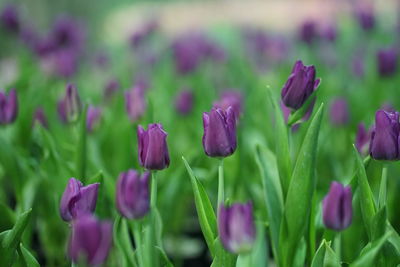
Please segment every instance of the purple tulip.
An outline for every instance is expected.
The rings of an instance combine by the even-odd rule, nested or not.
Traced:
[[[5,6],[3,10],[1,11],[0,16],[0,22],[2,27],[8,31],[14,33],[18,33],[20,29],[20,21],[18,11],[16,7],[16,6],[10,4],[6,6]]]
[[[58,114],[62,122],[66,123],[68,122],[72,122],[77,120],[80,114],[82,109],[82,105],[80,99],[77,89],[73,84],[68,84],[66,88],[66,93],[63,99],[58,102]]]
[[[365,125],[362,123],[361,122],[358,126],[358,128],[356,136],[355,145],[360,154],[365,156],[366,155],[368,154],[369,144],[371,136],[371,132],[370,131],[366,129]]]
[[[321,79],[315,79],[316,71],[314,66],[304,66],[301,60],[298,60],[295,64],[290,75],[283,88],[281,94],[283,103],[288,107],[296,110],[300,108],[308,98],[319,85]]]
[[[182,115],[186,115],[188,114],[192,111],[193,105],[194,95],[192,91],[190,90],[182,90],[177,96],[175,102],[175,108],[178,113]]]
[[[359,6],[355,12],[355,15],[357,19],[359,24],[363,30],[368,31],[372,30],[374,28],[375,24],[375,19],[374,12],[371,6]]]
[[[159,25],[157,20],[153,18],[146,22],[135,32],[131,35],[130,39],[130,43],[132,47],[132,48],[136,49],[140,47],[146,43],[146,42],[157,29],[158,29]]]
[[[357,76],[358,77],[363,77],[365,72],[364,61],[364,60],[360,55],[356,55],[358,56],[353,57],[352,64],[352,70],[353,74]]]
[[[17,116],[18,112],[18,99],[17,94],[15,89],[11,89],[7,97],[6,93],[0,91],[0,125],[10,124],[10,123],[14,122]]]
[[[330,188],[329,192],[323,201],[323,221],[326,227],[334,230],[339,231],[346,229],[351,224],[352,218],[352,196],[351,187],[349,186],[344,187],[343,185],[337,182],[332,182]]]
[[[147,104],[145,99],[144,90],[142,87],[138,86],[134,86],[133,88],[128,91],[125,92],[125,105],[127,113],[131,121],[134,122],[141,118],[146,110]]]
[[[39,108],[37,108],[34,114],[33,122],[36,123],[36,122],[40,124],[45,128],[48,128],[48,120],[46,115],[44,111],[40,106]]]
[[[99,121],[100,120],[102,111],[101,108],[95,107],[90,105],[88,108],[87,113],[86,126],[88,131],[91,132],[93,131],[96,125]]]
[[[377,61],[378,71],[381,76],[387,76],[385,77],[391,76],[396,72],[397,68],[397,52],[393,49],[380,49],[377,53]]]
[[[106,84],[104,88],[104,99],[108,100],[111,99],[114,94],[118,91],[120,87],[120,83],[115,79],[110,79]]]
[[[336,40],[337,36],[337,30],[336,25],[332,24],[328,24],[330,25],[327,25],[323,28],[322,33],[321,35],[328,41],[330,42],[334,42]]]
[[[317,26],[315,22],[311,20],[309,20],[304,22],[300,25],[299,34],[299,39],[309,45],[311,44],[317,39],[318,35],[317,30]]]
[[[163,129],[161,124],[154,123],[156,124],[149,124],[147,132],[140,124],[138,127],[138,156],[140,165],[145,168],[149,170],[161,170],[168,167],[170,162],[169,154],[166,140],[167,134]]]
[[[85,34],[82,25],[76,22],[76,20],[69,17],[63,16],[58,18],[54,24],[49,36],[51,44],[56,50],[63,49],[73,50],[77,52],[81,50],[82,48],[85,37]]]
[[[220,239],[225,249],[230,252],[235,254],[248,252],[252,249],[255,239],[256,235],[256,231],[254,223],[253,214],[253,209],[252,204],[249,202],[245,204],[236,203],[229,207],[225,207],[222,203],[219,207],[218,218],[218,230]]]
[[[95,266],[103,264],[107,258],[112,245],[112,223],[108,221],[98,221],[93,215],[84,215],[73,222],[72,227],[72,231],[69,242],[68,249],[69,257],[76,263],[83,259],[88,265]]]
[[[211,157],[226,157],[234,153],[236,149],[237,144],[236,137],[236,119],[234,111],[232,107],[228,107],[227,111],[219,108],[212,108],[209,113],[205,112],[203,114],[203,120],[204,134],[202,140],[204,150],[206,154]]]
[[[242,96],[240,92],[233,90],[229,90],[223,92],[220,98],[221,99],[216,102],[215,101],[213,107],[225,110],[227,110],[230,106],[232,107],[235,114],[235,117],[238,119],[241,113],[242,109]]]
[[[375,117],[375,125],[373,129],[371,134],[370,149],[370,154],[372,158],[379,160],[399,160],[399,131],[400,133],[399,112],[390,112],[382,110],[377,110]]]
[[[129,170],[120,174],[117,184],[116,201],[117,208],[120,214],[125,217],[129,219],[139,219],[146,215],[149,211],[150,196],[149,195],[149,182],[150,172],[146,172],[140,176],[140,174],[134,170]]]
[[[334,100],[330,108],[330,119],[332,124],[336,126],[344,125],[348,123],[349,119],[349,115],[348,104],[345,98],[340,98]]]
[[[85,186],[78,180],[74,178],[70,178],[66,188],[61,199],[60,206],[60,212],[61,216],[64,221],[70,221],[79,217],[85,214],[89,214],[94,212],[96,205],[99,183],[92,184]]]

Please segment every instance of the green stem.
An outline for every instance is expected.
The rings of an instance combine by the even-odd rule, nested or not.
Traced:
[[[151,213],[153,214],[154,212],[153,208],[156,208],[157,198],[157,182],[156,171],[152,171],[151,191],[150,206],[152,210]]]
[[[338,258],[340,259],[341,257],[341,232],[337,232],[339,233],[336,233],[336,235],[334,239],[334,251],[335,251]]]
[[[237,259],[236,267],[252,267],[252,260],[251,253],[246,253],[242,254],[239,254],[238,258]]]
[[[141,228],[141,223],[138,221],[132,221],[131,224],[131,228],[133,231],[135,244],[136,246],[136,252],[138,259],[139,266],[145,266],[145,263],[143,257],[142,251],[143,251],[142,247]]]
[[[384,163],[383,167],[382,168],[382,173],[380,187],[378,203],[379,210],[380,209],[386,205],[387,193],[387,164]]]
[[[225,199],[224,198],[224,181],[223,164],[223,159],[221,159],[219,164],[218,171],[218,193],[217,206],[223,204]],[[217,208],[218,211],[218,206]]]

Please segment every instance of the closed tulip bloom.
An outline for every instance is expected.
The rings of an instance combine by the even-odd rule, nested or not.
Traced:
[[[96,205],[99,183],[92,184],[85,186],[78,180],[74,178],[70,178],[66,188],[61,199],[60,206],[60,212],[61,216],[64,221],[70,221],[82,215],[94,212]]]
[[[147,132],[140,124],[138,127],[138,156],[140,165],[145,168],[149,170],[161,170],[168,167],[170,162],[169,154],[166,140],[167,134],[163,129],[161,124],[149,124]]]
[[[323,221],[326,227],[334,230],[339,231],[346,229],[351,223],[352,219],[352,196],[351,187],[349,186],[344,187],[343,185],[337,182],[332,182],[330,188],[329,192],[323,201]]]
[[[203,114],[203,122],[204,132],[202,140],[204,150],[206,154],[211,157],[226,157],[234,153],[236,149],[237,144],[236,135],[236,120],[234,111],[232,107],[227,107],[229,108],[225,110],[218,108],[212,108],[209,113],[205,112]]]
[[[34,123],[36,123],[36,122],[40,124],[45,128],[48,128],[48,120],[46,115],[41,107],[37,108],[34,114]]]
[[[100,120],[102,111],[101,108],[96,107],[92,106],[89,106],[87,112],[86,127],[89,132],[92,132],[99,121]]]
[[[320,82],[320,79],[316,79],[316,71],[314,66],[307,66],[303,65],[302,61],[298,60],[295,64],[289,77],[287,81],[282,89],[281,95],[283,103],[288,107],[296,110],[299,109],[318,86]]]
[[[370,148],[370,154],[372,158],[379,160],[395,160],[399,159],[399,155],[398,140],[400,128],[399,119],[399,112],[390,112],[382,110],[377,110],[375,117],[375,125],[371,135]]]
[[[188,90],[183,90],[185,91],[181,91],[178,95],[175,102],[175,107],[176,111],[182,115],[186,115],[190,113],[192,111],[193,105],[194,96],[192,91]]]
[[[141,175],[134,170],[130,170],[120,174],[117,184],[116,201],[117,208],[121,215],[127,218],[132,219],[139,219],[146,215],[149,211],[149,205],[150,201],[149,192],[149,182],[150,172],[146,172]]]
[[[357,134],[356,135],[355,145],[360,154],[366,156],[368,153],[370,138],[371,134],[369,130],[368,131],[363,123],[360,123],[358,126]]]
[[[108,221],[99,221],[92,215],[85,215],[75,220],[72,225],[72,231],[69,242],[68,251],[69,257],[76,263],[83,259],[85,263],[91,266],[97,266],[103,264],[107,258],[112,245],[112,223]]]
[[[330,119],[332,124],[336,126],[344,125],[348,123],[349,119],[349,115],[348,104],[346,100],[347,99],[341,98],[340,99],[336,99],[332,104],[330,108]]]
[[[17,94],[15,89],[11,89],[7,97],[6,93],[0,91],[0,125],[10,124],[10,123],[14,122],[17,116],[18,112],[18,101]]]
[[[66,123],[76,121],[81,113],[82,107],[81,101],[76,87],[72,84],[68,84],[66,89],[66,93],[63,99],[58,102],[58,114],[62,122]]]
[[[125,93],[125,105],[127,113],[129,117],[132,122],[136,121],[143,116],[147,106],[146,99],[145,101],[144,89],[139,86],[135,86],[130,90],[126,92]]]
[[[5,6],[3,10],[1,10],[0,15],[0,23],[3,28],[10,32],[14,33],[18,33],[20,29],[20,21],[18,11],[16,7],[16,6],[10,4],[6,6]]]
[[[356,11],[356,14],[355,14],[361,28],[366,31],[369,31],[374,28],[375,24],[375,16],[372,7],[368,6],[359,6]]]
[[[378,71],[381,76],[390,76],[394,74],[396,72],[397,68],[397,54],[395,50],[393,49],[382,49],[377,52],[378,70]]]
[[[107,100],[111,99],[114,94],[118,91],[120,87],[120,83],[115,79],[110,79],[106,84],[104,90],[104,99]]]
[[[219,206],[218,219],[218,230],[220,239],[225,249],[230,252],[236,254],[249,252],[252,248],[256,237],[256,233],[253,216],[253,210],[251,202],[244,204],[236,203],[229,207],[227,207],[222,204]]]
[[[299,34],[299,36],[300,40],[308,44],[310,44],[314,42],[317,39],[318,35],[317,30],[317,26],[315,22],[310,20],[307,21],[303,22],[304,23],[300,25]]]

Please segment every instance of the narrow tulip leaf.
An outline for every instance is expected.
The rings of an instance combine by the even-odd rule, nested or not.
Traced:
[[[386,222],[387,230],[388,231],[392,232],[392,234],[389,238],[388,240],[396,249],[400,254],[400,237],[399,235],[390,223],[389,221]]]
[[[156,248],[160,255],[162,260],[162,266],[169,267],[174,267],[174,266],[170,260],[169,259],[164,250],[160,247],[156,246]]]
[[[193,172],[191,168],[183,156],[182,159],[184,163],[190,177],[194,195],[195,199],[195,204],[198,216],[201,229],[207,244],[210,251],[213,256],[215,255],[214,242],[217,236],[217,226],[215,213],[205,190],[200,182],[196,177]]]
[[[86,164],[87,158],[86,160],[87,148],[87,130],[86,126],[87,110],[87,105],[85,105],[78,124],[77,126],[78,128],[78,140],[76,154],[76,175],[81,179],[79,180],[83,180],[87,177],[85,177],[86,171]]]
[[[323,267],[341,267],[341,264],[339,258],[329,245],[325,242],[325,254]]]
[[[266,204],[268,216],[268,220],[270,225],[269,229],[272,240],[272,246],[274,254],[277,256],[277,251],[279,243],[279,231],[283,210],[283,198],[282,191],[277,168],[277,164],[276,159],[272,152],[265,147],[260,146],[262,145],[256,145],[256,160],[259,170],[261,174],[264,194],[264,200]]]
[[[0,215],[1,213],[0,220],[0,232],[4,231],[8,229],[12,228],[15,222],[15,216],[13,211],[7,206],[3,203],[0,203]]]
[[[214,241],[213,246],[215,250],[216,253],[213,261],[211,266],[214,267],[234,267],[236,263],[237,257],[237,255],[235,255],[225,250],[222,245],[218,237]]]
[[[122,257],[124,260],[124,265],[122,266],[137,266],[137,265],[134,259],[133,249],[129,236],[128,227],[125,220],[123,220],[121,216],[117,216],[117,217],[114,222],[113,231],[113,241],[115,244]]]
[[[288,128],[284,120],[283,114],[281,109],[275,100],[272,93],[270,89],[268,89],[268,97],[272,105],[275,116],[274,115],[276,126],[276,158],[280,160],[278,160],[278,166],[279,174],[282,186],[283,195],[285,196],[287,191],[289,187],[291,176],[292,166],[289,147]]]
[[[25,248],[21,243],[18,251],[20,255],[21,259],[22,257],[27,267],[39,267],[40,265],[36,259],[30,252],[30,251]]]
[[[360,255],[350,266],[351,267],[361,267],[376,266],[374,262],[375,262],[376,257],[383,246],[384,244],[392,234],[391,232],[387,232],[385,235],[371,243],[368,243],[368,244],[362,251]]]
[[[306,134],[297,159],[293,172],[285,204],[284,215],[281,226],[280,233],[280,245],[282,247],[280,260],[284,263],[283,266],[291,266],[295,253],[297,247],[303,235],[309,221],[309,217],[311,210],[312,199],[314,192],[316,183],[315,174],[315,165],[319,131],[323,113],[323,103],[314,116],[310,124]]]
[[[316,95],[318,91],[319,90],[315,90],[308,98],[304,103],[301,108],[297,110],[289,116],[287,125],[290,127],[295,124],[299,122],[300,122],[307,112],[312,104],[316,99]]]
[[[355,146],[353,145],[354,154],[356,159],[356,165],[358,169],[357,173],[358,179],[358,185],[360,192],[360,204],[361,208],[362,216],[367,233],[370,240],[372,240],[372,233],[373,231],[372,222],[376,212],[376,206],[371,189],[368,182],[367,175],[365,169],[364,164]]]
[[[294,267],[301,267],[305,266],[305,262],[307,251],[307,245],[304,238],[302,238],[298,246],[297,245],[297,250],[296,250],[294,259],[293,264]]]
[[[14,250],[17,249],[19,243],[20,243],[22,235],[29,222],[31,214],[32,209],[29,209],[29,210],[19,215],[13,228],[7,234],[2,241],[2,247]]]
[[[325,255],[326,249],[326,241],[327,240],[323,239],[313,258],[311,265],[311,267],[319,267],[323,266],[324,262]]]
[[[376,240],[378,239],[385,234],[386,228],[387,214],[386,210],[386,206],[383,206],[375,215],[372,221],[372,240]]]
[[[266,239],[265,227],[265,223],[261,221],[256,221],[256,224],[257,234],[253,249],[250,253],[251,255],[251,266],[260,266],[267,267],[269,258],[268,253],[265,252],[270,250],[268,248],[268,243]]]
[[[97,173],[89,178],[87,183],[89,184],[98,183],[103,184],[104,176],[102,169],[101,171],[100,169]]]

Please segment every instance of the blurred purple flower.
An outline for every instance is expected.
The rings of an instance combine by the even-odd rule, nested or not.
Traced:
[[[142,25],[141,25],[139,29],[132,34],[130,38],[130,42],[131,46],[135,49],[144,44],[154,32],[156,32],[159,26],[158,21],[154,18],[149,20]]]
[[[11,89],[8,94],[8,95],[4,92],[0,92],[0,125],[10,124],[15,121],[16,118],[18,114],[18,100],[17,93],[15,89]]]
[[[109,80],[108,80],[105,86],[104,91],[104,99],[108,100],[112,98],[115,93],[120,89],[120,83],[115,79],[111,79]]]
[[[163,129],[161,124],[149,124],[147,132],[140,124],[137,129],[138,141],[138,156],[140,165],[145,168],[149,170],[161,170],[168,167],[170,162],[168,148],[166,140],[167,134]]]
[[[243,99],[242,95],[239,91],[233,90],[227,90],[222,93],[220,98],[218,101],[214,102],[213,106],[216,108],[220,108],[221,109],[226,110],[230,107],[232,107],[235,114],[236,119],[238,119],[242,111],[242,105]]]
[[[300,26],[299,31],[299,39],[309,45],[311,44],[317,39],[318,35],[316,22],[311,20],[306,20],[308,21],[304,21]]]
[[[66,88],[66,90],[64,98],[59,101],[58,104],[57,108],[58,114],[62,122],[66,123],[76,121],[81,113],[82,107],[81,101],[76,87],[72,84],[68,84]]]
[[[113,234],[112,227],[112,223],[107,221],[98,221],[93,215],[85,215],[74,221],[72,225],[72,231],[69,242],[68,249],[68,256],[76,263],[83,258],[86,264],[93,266],[98,266],[104,263],[107,258],[112,245],[112,238]]]
[[[249,202],[245,204],[236,203],[227,208],[222,204],[220,204],[218,214],[218,231],[220,239],[225,249],[230,252],[236,254],[249,252],[252,248],[254,244],[256,236],[256,232],[253,215],[253,209],[252,204]]]
[[[321,36],[327,40],[327,41],[334,42],[336,40],[337,36],[337,29],[336,25],[332,24],[327,24],[322,30]]]
[[[100,120],[102,111],[101,108],[95,107],[91,105],[88,108],[87,113],[86,126],[88,131],[91,132],[93,131],[96,125],[99,121]]]
[[[0,22],[2,27],[9,32],[14,33],[18,33],[20,30],[21,24],[17,8],[16,6],[12,4],[7,4],[0,12]]]
[[[40,124],[45,128],[48,128],[48,120],[46,115],[43,109],[44,108],[38,107],[40,108],[37,108],[34,114],[33,123],[37,123],[36,122]]]
[[[365,156],[368,154],[370,138],[371,138],[371,131],[366,129],[365,125],[363,123],[359,123],[361,124],[358,124],[356,136],[355,145],[357,149],[361,155]]]
[[[60,212],[61,216],[64,221],[70,221],[79,217],[83,215],[93,213],[96,207],[97,198],[99,183],[92,184],[85,186],[78,180],[74,178],[70,178],[68,182],[67,186],[62,196],[60,203]]]
[[[218,108],[212,108],[210,112],[203,112],[203,122],[204,132],[202,140],[204,150],[206,154],[211,157],[225,157],[229,156],[235,152],[237,144],[236,135],[236,117],[234,111],[232,107],[229,107],[225,110]]]
[[[187,89],[180,92],[177,96],[175,102],[175,108],[178,113],[182,115],[186,115],[190,113],[192,110],[193,106],[194,96],[192,91]]]
[[[365,6],[367,5],[361,6],[361,5],[356,7],[355,14],[357,20],[362,29],[366,31],[369,31],[373,29],[375,25],[375,18],[374,11],[372,7],[373,6]]]
[[[382,49],[378,50],[377,55],[377,59],[378,71],[381,76],[391,76],[396,72],[397,68],[397,52],[393,49],[388,48],[390,49]]]
[[[352,64],[352,70],[353,74],[354,74],[358,77],[363,77],[365,72],[364,61],[364,59],[360,56],[362,55],[357,55],[353,57]]]
[[[131,121],[134,122],[141,118],[146,110],[147,105],[144,93],[144,89],[139,86],[134,86],[133,88],[128,91],[125,92],[125,105],[127,113]]]
[[[372,158],[379,160],[399,160],[399,131],[400,133],[399,112],[390,112],[382,110],[377,110],[375,117],[375,124],[372,131],[371,135],[370,148],[370,154]]]
[[[343,98],[338,98],[333,101],[330,108],[330,120],[333,125],[338,126],[347,124],[349,120],[349,110],[347,100]]]
[[[129,170],[120,174],[117,184],[116,201],[117,208],[120,214],[125,217],[129,219],[139,219],[146,215],[149,211],[150,202],[149,187],[149,182],[150,172],[146,172],[141,175],[134,170]]]
[[[320,78],[316,79],[316,71],[314,65],[308,66],[303,65],[302,61],[298,60],[295,64],[289,77],[282,89],[281,95],[283,103],[288,107],[296,110],[300,108],[312,93],[316,90],[320,82]]]
[[[334,230],[339,231],[346,229],[351,224],[352,218],[352,196],[351,187],[349,186],[344,187],[343,185],[337,182],[332,182],[330,188],[329,192],[323,201],[323,221],[326,227]]]

